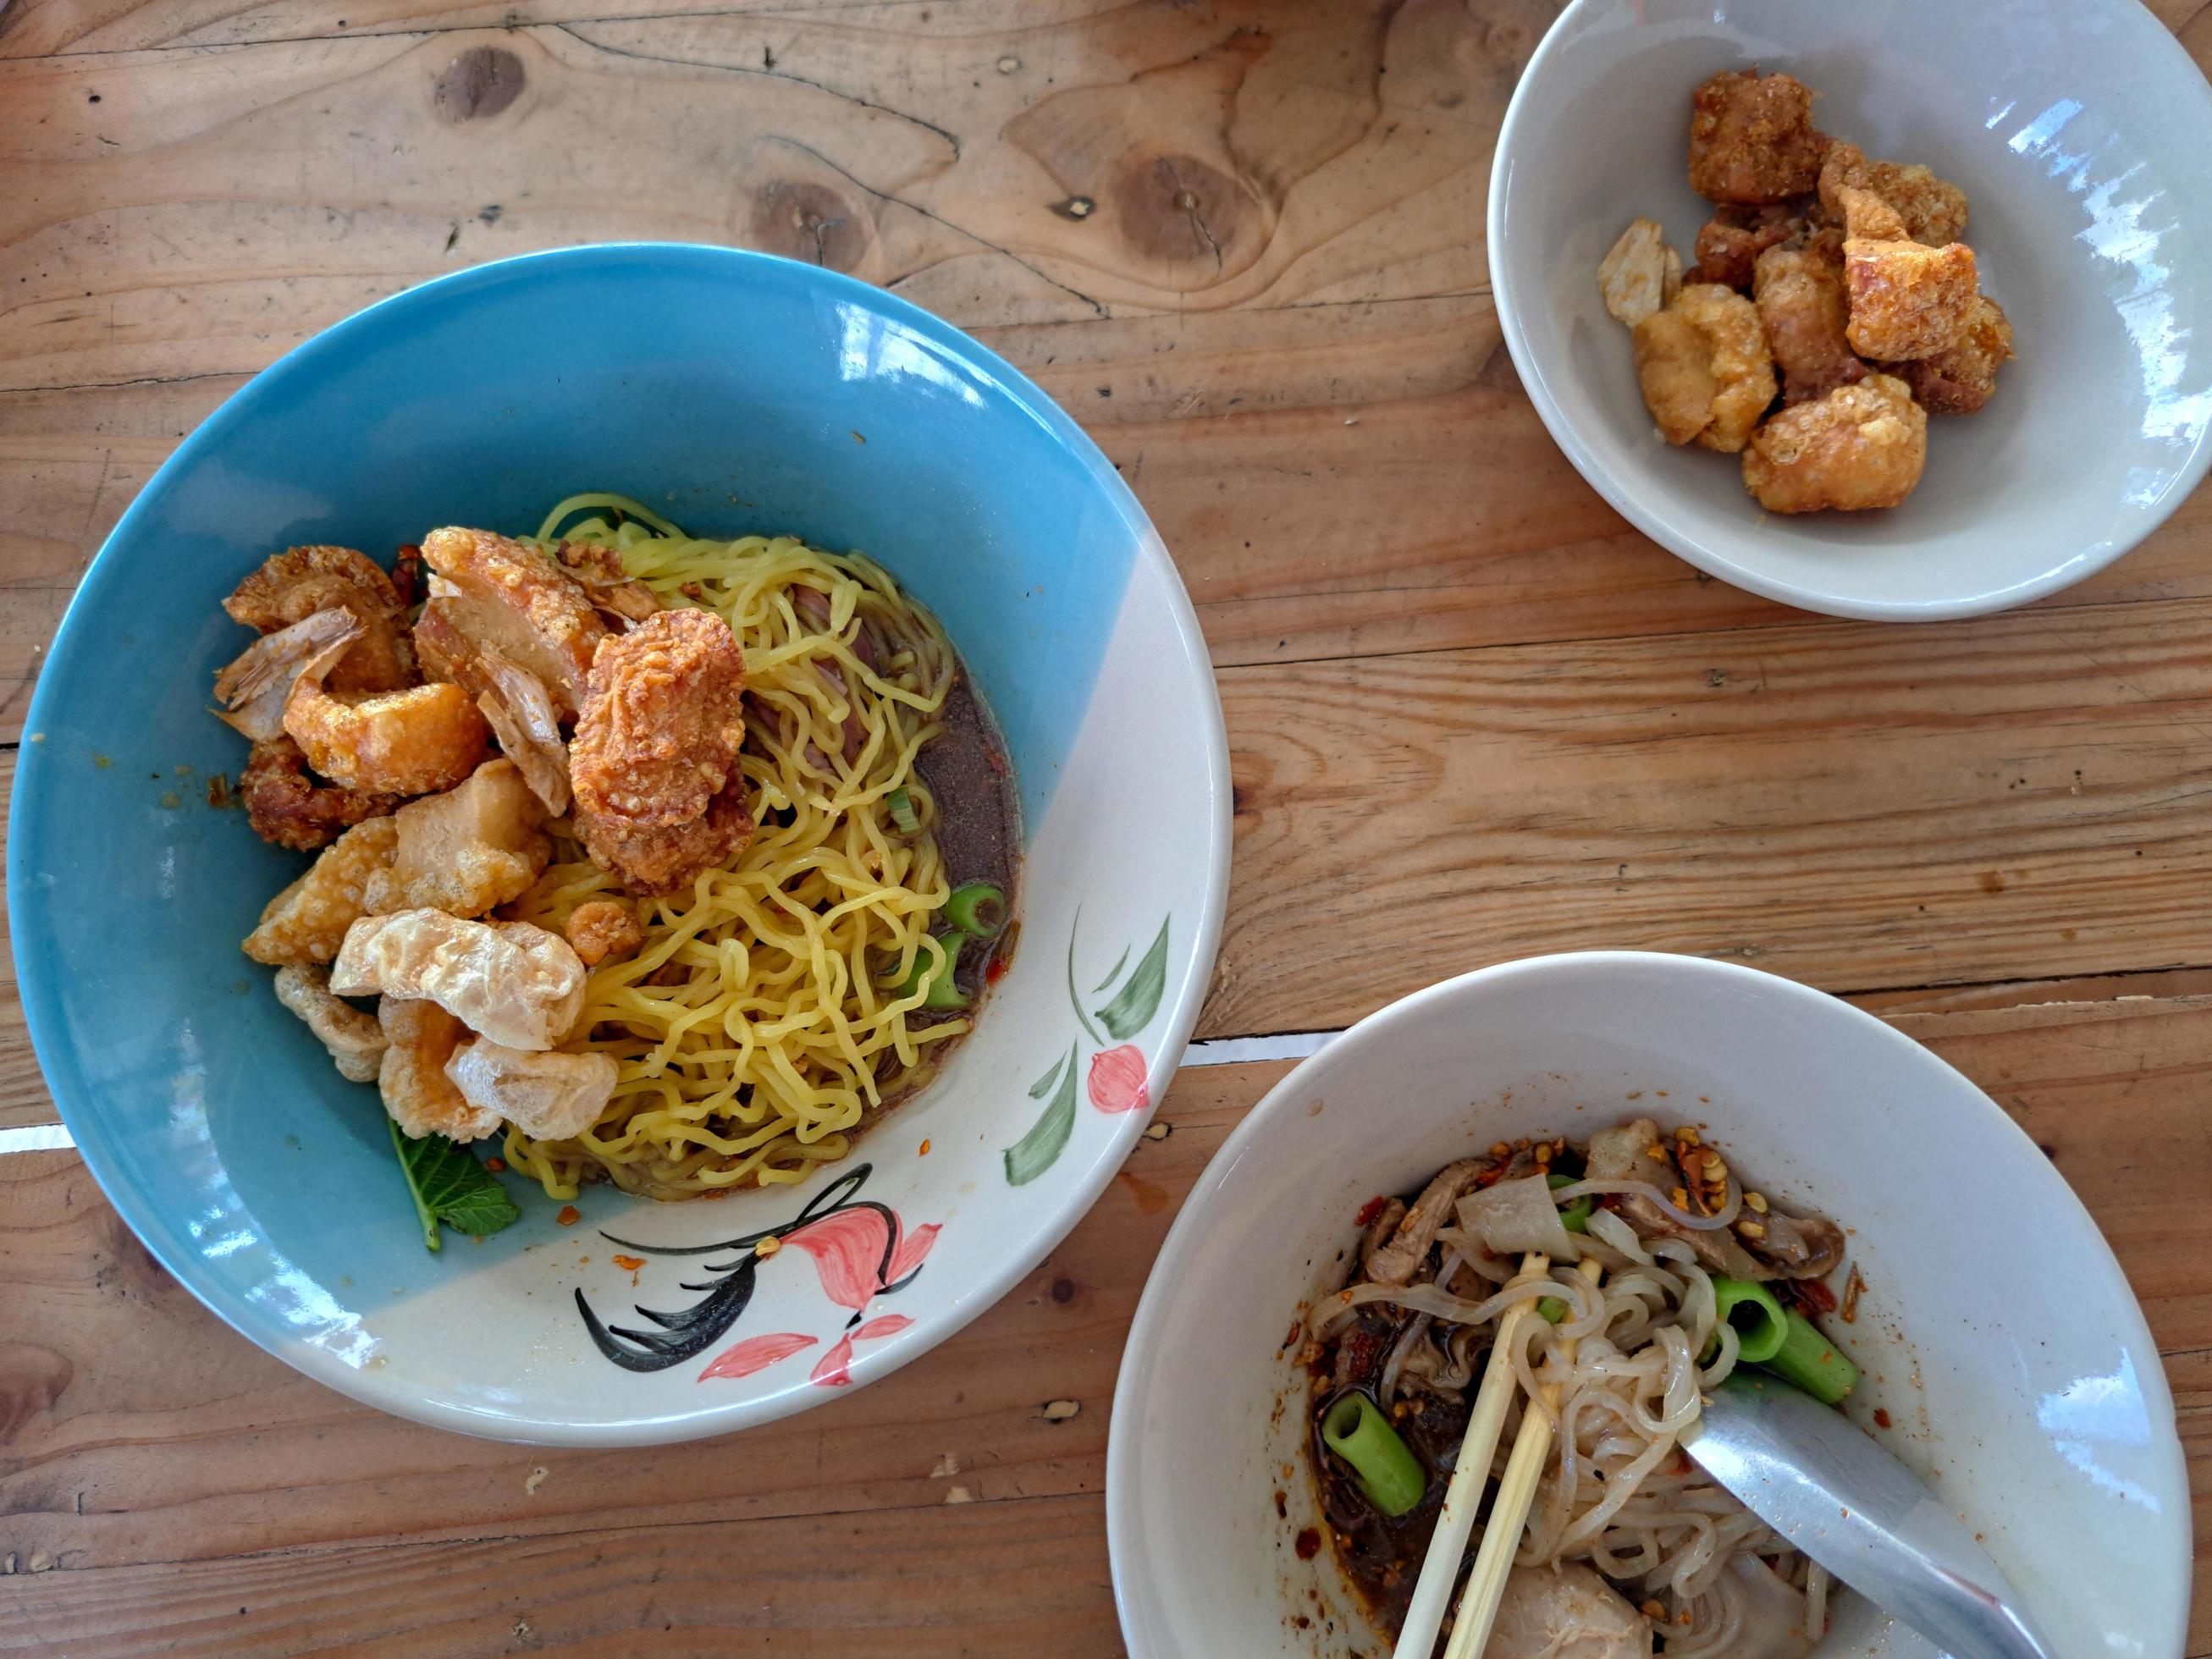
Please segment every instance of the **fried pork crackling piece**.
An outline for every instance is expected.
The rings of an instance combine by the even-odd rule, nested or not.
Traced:
[[[1762,426],[1742,455],[1746,486],[1768,511],[1793,514],[1824,509],[1859,510],[1893,507],[1905,500],[1918,481],[1925,459],[1927,417],[1902,380],[1875,373],[1857,384],[1839,388],[1816,400],[1788,408]]]

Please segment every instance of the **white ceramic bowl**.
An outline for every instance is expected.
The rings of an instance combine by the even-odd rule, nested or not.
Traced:
[[[2190,493],[2212,459],[2212,228],[2199,211],[2212,136],[2212,89],[2166,30],[2135,0],[1869,0],[1850,6],[1794,0],[1575,0],[1540,45],[1513,95],[1495,154],[1488,222],[1491,276],[1502,326],[1518,372],[1552,434],[1587,480],[1641,531],[1700,568],[1746,589],[1811,610],[1869,619],[1927,620],[2004,609],[2077,582],[2139,543]],[[1984,286],[2015,323],[2019,355],[1980,415],[1932,418],[1925,476],[1908,502],[1887,513],[1765,515],[1744,489],[1737,458],[1668,447],[1656,434],[1636,384],[1628,331],[1604,312],[1594,273],[1613,239],[1639,213],[1660,219],[1685,259],[1710,208],[1688,189],[1685,161],[1690,90],[1714,70],[1751,66],[1793,73],[1820,93],[1816,120],[1875,155],[1922,162],[1965,188]]]
[[[1862,1424],[1883,1407],[1897,1425],[1883,1439],[1978,1532],[2061,1652],[2170,1659],[2182,1650],[2191,1575],[2186,1472],[2159,1357],[2123,1275],[2088,1216],[2034,1145],[1965,1077],[1870,1016],[1790,981],[1699,958],[1594,952],[1511,963],[1443,982],[1373,1015],[1284,1079],[1231,1137],[1196,1186],[1152,1272],[1120,1371],[1109,1456],[1108,1522],[1121,1626],[1135,1659],[1374,1653],[1377,1644],[1328,1559],[1296,1560],[1295,1534],[1321,1519],[1304,1450],[1306,1381],[1284,1338],[1302,1301],[1338,1285],[1364,1200],[1416,1187],[1439,1166],[1504,1138],[1555,1130],[1577,1138],[1637,1112],[1698,1123],[1765,1188],[1842,1221],[1867,1286],[1847,1343],[1866,1375],[1851,1409]],[[1821,1654],[1926,1657],[1935,1650],[1856,1596],[1842,1597]]]

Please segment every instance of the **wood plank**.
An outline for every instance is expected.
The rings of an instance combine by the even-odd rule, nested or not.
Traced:
[[[38,1152],[0,1158],[0,1559],[46,1558],[70,1570],[294,1549],[304,1544],[474,1538],[942,1505],[956,1486],[977,1501],[1098,1493],[1115,1368],[1144,1278],[1179,1202],[1228,1131],[1285,1066],[1269,1065],[1187,1071],[1162,1108],[1170,1136],[1140,1143],[1122,1175],[1060,1248],[976,1323],[890,1379],[781,1424],[688,1446],[592,1453],[507,1446],[427,1431],[352,1404],[250,1346],[213,1319],[151,1259],[104,1200],[75,1154]],[[1073,1419],[1047,1420],[1042,1403],[1072,1398],[1082,1407]],[[541,1463],[550,1474],[532,1492],[527,1477]]]
[[[0,1577],[0,1652],[196,1655],[229,1659],[336,1651],[396,1658],[556,1650],[564,1654],[628,1656],[763,1652],[796,1656],[1114,1655],[1121,1652],[1103,1536],[1103,1499],[1095,1495],[774,1521],[710,1520],[680,1527],[599,1528],[557,1537],[332,1549],[194,1563]]]
[[[2011,615],[1906,629],[1838,624],[1227,670],[1220,674],[1236,777],[1237,837],[1228,924],[1202,1035],[1334,1028],[1423,984],[1486,962],[1565,949],[1632,945],[1738,959],[1842,992],[2205,964],[2206,848],[2198,828],[2207,781],[2203,629],[2197,606],[2158,602]]]
[[[1633,533],[1576,477],[1540,428],[1501,349],[1477,240],[1491,135],[1534,27],[1503,1],[1450,22],[1419,9],[1351,32],[1282,8],[1023,18],[1000,9],[927,25],[913,8],[593,22],[0,63],[0,144],[28,185],[0,211],[0,428],[38,441],[0,454],[0,481],[30,512],[0,543],[0,577],[18,601],[0,623],[0,737],[18,731],[23,690],[76,572],[172,441],[246,373],[375,297],[483,258],[618,234],[729,241],[826,260],[915,297],[1012,356],[1097,434],[1159,519],[1222,665],[1785,623],[1799,615],[1702,577]],[[2200,492],[2143,550],[2051,605],[2208,597],[2212,492]],[[1188,216],[1143,173],[1172,148],[1219,174],[1221,267],[1194,257]],[[18,3],[0,46],[66,33],[108,9]],[[520,92],[453,100],[465,52],[506,52]],[[190,0],[115,14],[153,35],[225,9]],[[797,191],[841,228],[817,239],[790,216]],[[1080,221],[1052,211],[1079,193],[1099,206]]]
[[[1180,325],[1158,318],[979,328],[986,343],[1011,354],[1091,429],[1142,499],[1175,553],[1218,666],[1507,644],[1831,623],[1711,580],[1629,530],[1571,470],[1516,388],[1444,387],[1495,327],[1485,300],[1218,313]],[[0,544],[0,738],[18,737],[35,669],[81,573],[129,501],[179,438],[242,382],[240,375],[216,374],[161,385],[0,394],[0,491],[21,506]],[[2212,596],[2212,489],[2200,489],[2144,548],[2034,610]],[[1256,382],[1263,360],[1268,379],[1256,412],[1206,413]],[[1150,404],[1146,419],[1110,424],[1109,407]]]
[[[520,248],[653,234],[750,240],[891,285],[948,313],[986,307],[1001,321],[1470,292],[1482,286],[1483,252],[1462,234],[1481,197],[1490,140],[1531,33],[1525,24],[1483,38],[1465,72],[1449,51],[1471,26],[1420,9],[1395,18],[1249,6],[1216,14],[1111,11],[1020,33],[1019,54],[964,34],[934,38],[823,20],[699,16],[0,62],[0,97],[20,189],[0,204],[9,310],[0,316],[0,385],[39,387],[255,368],[276,331],[294,337],[359,305],[364,291]]]
[[[2196,827],[2204,780],[2201,616],[2190,602],[2039,611],[1905,631],[1837,624],[1224,671],[1238,797],[1238,845],[1228,932],[1200,1035],[1338,1029],[1399,994],[1480,963],[1557,950],[1626,945],[1744,959],[1831,989],[1863,993],[2206,966],[2204,843]],[[45,1121],[43,1093],[24,1048],[0,1040],[0,1109],[8,1121]],[[0,994],[0,1021],[21,1018]]]
[[[22,1006],[10,938],[8,907],[4,888],[0,886],[0,1129],[57,1122],[58,1118],[31,1046]],[[11,799],[17,757],[12,749],[0,748],[0,804]],[[5,811],[0,811],[0,867],[4,867],[7,821]]]
[[[68,1153],[0,1158],[0,1330],[37,1334],[0,1346],[0,1554],[50,1561],[92,1617],[115,1618],[103,1575],[124,1569],[112,1601],[127,1606],[155,1564],[381,1545],[649,1532],[678,1540],[703,1524],[896,1510],[927,1531],[956,1483],[978,1498],[1088,1499],[1098,1493],[1114,1370],[1142,1281],[1176,1210],[1230,1128],[1289,1067],[1273,1063],[1186,1069],[1161,1109],[1170,1138],[1141,1144],[1102,1201],[1038,1272],[972,1327],[905,1371],[823,1410],[745,1435],[687,1447],[612,1453],[532,1451],[440,1435],[354,1407],[258,1353],[213,1321],[144,1255]],[[2200,1504],[2212,1495],[2212,1300],[2201,1266],[2212,1249],[2212,1213],[2196,1200],[2212,1177],[2212,1148],[2197,1126],[2212,1052],[2212,996],[1909,1014],[1894,1022],[1981,1083],[2040,1142],[2104,1228],[2170,1356]],[[2199,1528],[2197,1620],[2189,1651],[2212,1649],[2212,1529]],[[1061,1396],[1083,1402],[1072,1422],[1047,1424],[1037,1407]],[[550,1473],[533,1497],[524,1484],[538,1464]],[[932,1474],[949,1452],[961,1472]]]
[[[696,0],[520,0],[452,5],[434,0],[15,0],[9,26],[0,29],[0,58],[320,39],[336,36],[511,27],[520,24],[696,15],[706,10],[729,16],[757,16],[767,28],[814,12],[835,11],[853,25],[915,35],[973,35],[1078,19],[1093,9],[1089,0],[963,0],[953,6],[927,0],[731,0],[707,8]]]

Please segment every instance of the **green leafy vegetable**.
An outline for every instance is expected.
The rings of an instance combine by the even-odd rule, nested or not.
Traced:
[[[1170,918],[1163,921],[1162,928],[1145,956],[1137,963],[1114,999],[1097,1012],[1100,1022],[1116,1040],[1127,1040],[1143,1030],[1155,1014],[1164,991],[1165,964]]]
[[[1036,1178],[1051,1166],[1064,1148],[1072,1133],[1076,1111],[1077,1050],[1072,1044],[1063,1067],[1055,1067],[1061,1079],[1057,1091],[1032,1129],[1003,1154],[1008,1184],[1019,1187]]]
[[[387,1128],[423,1230],[426,1248],[434,1253],[441,1249],[440,1223],[479,1237],[501,1231],[520,1218],[520,1211],[501,1185],[474,1155],[443,1135],[431,1134],[416,1140],[402,1134],[397,1123],[387,1117]]]

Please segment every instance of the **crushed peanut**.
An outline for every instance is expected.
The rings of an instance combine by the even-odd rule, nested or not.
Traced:
[[[1688,1206],[1688,1194],[1685,1188],[1678,1186],[1670,1190],[1670,1200],[1676,1208],[1687,1210]]]
[[[1747,1191],[1744,1196],[1744,1202],[1750,1208],[1762,1214],[1768,1212],[1768,1202],[1763,1195],[1756,1192]]]
[[[754,1255],[759,1258],[767,1258],[777,1253],[782,1247],[781,1239],[772,1234],[758,1239],[754,1248]]]
[[[1765,1224],[1745,1218],[1738,1221],[1735,1230],[1743,1237],[1755,1240],[1764,1237],[1765,1231]]]
[[[1510,1156],[1512,1149],[1509,1144],[1502,1140],[1492,1145],[1490,1149],[1490,1155],[1496,1158],[1504,1158]]]
[[[1664,1607],[1656,1599],[1649,1599],[1643,1603],[1640,1610],[1649,1618],[1656,1620],[1663,1620],[1666,1616]]]
[[[1698,1132],[1693,1126],[1684,1125],[1677,1127],[1674,1133],[1675,1139],[1685,1145],[1691,1146],[1697,1146],[1702,1144]]]

